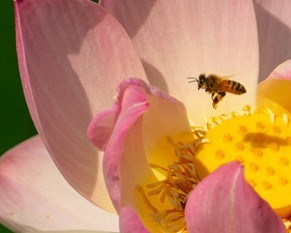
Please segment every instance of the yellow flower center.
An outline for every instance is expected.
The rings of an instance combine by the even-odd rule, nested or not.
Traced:
[[[289,116],[285,113],[281,115],[275,115],[270,109],[259,113],[252,113],[251,111],[243,116],[239,116],[223,121],[208,131],[205,136],[210,142],[202,145],[196,152],[197,163],[195,163],[195,168],[201,179],[223,164],[236,160],[240,161],[245,166],[245,177],[248,182],[262,198],[266,200],[277,213],[282,217],[288,217],[291,213],[291,197],[290,199],[291,188],[291,125],[289,121]]]
[[[291,200],[290,196],[291,190],[291,124],[289,115],[285,113],[276,116],[270,109],[266,109],[260,112],[255,112],[249,107],[245,107],[241,114],[234,113],[211,118],[207,123],[206,129],[198,127],[193,128],[194,141],[186,144],[169,140],[171,145],[176,149],[174,150],[177,160],[166,167],[162,167],[156,164],[150,164],[153,171],[159,173],[159,182],[147,184],[146,186],[138,186],[137,190],[144,203],[151,212],[152,219],[158,224],[158,228],[163,232],[174,232],[187,233],[184,217],[184,210],[189,194],[204,177],[211,173],[220,166],[224,164],[235,160],[241,162],[245,168],[245,176],[247,181],[256,191],[261,197],[267,201],[277,214],[281,216],[286,226],[287,232],[291,232],[291,224],[290,220],[291,212]],[[154,206],[152,201],[154,196],[159,196],[160,203]]]

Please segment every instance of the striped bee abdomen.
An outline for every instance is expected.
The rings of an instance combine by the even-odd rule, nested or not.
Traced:
[[[246,93],[246,90],[244,86],[238,82],[230,80],[229,80],[226,79],[221,82],[221,89],[224,91],[231,93],[240,95],[241,94]]]

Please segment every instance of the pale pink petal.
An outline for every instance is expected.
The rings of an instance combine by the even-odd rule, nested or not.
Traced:
[[[26,141],[7,152],[1,157],[0,164],[0,222],[6,225],[14,231],[19,232],[61,231],[62,230],[77,230],[118,231],[118,217],[99,208],[92,204],[73,189],[65,180],[60,173],[51,159],[40,138],[37,136]]]
[[[218,232],[229,233],[285,233],[286,231],[282,221],[265,201],[260,198],[256,192],[252,189],[250,185],[245,182],[243,171],[243,167],[237,162],[231,162],[219,168],[212,174],[207,177],[199,184],[195,188],[190,195],[186,205],[185,216],[189,233],[216,233]]]
[[[267,107],[278,114],[283,113],[287,111],[291,114],[291,102],[288,97],[290,93],[291,87],[291,60],[287,60],[287,61],[281,64],[270,74],[268,78],[260,83],[258,87],[257,96],[257,108],[262,108]]]
[[[136,213],[134,209],[129,206],[125,206],[127,207],[123,207],[120,212],[120,218],[119,222],[120,228],[120,233],[149,233],[149,232],[144,226]]]
[[[291,20],[290,16],[291,6],[290,2],[287,0],[280,1],[266,0],[254,0],[254,4],[258,27],[259,44],[260,64],[259,68],[260,74],[260,80],[264,80],[271,72],[277,65],[283,62],[291,57]]]
[[[44,231],[37,231],[36,229],[28,227],[25,227],[25,230],[22,230],[21,233],[31,233],[29,232],[34,233],[117,233],[119,232],[103,231],[98,231],[82,230],[60,230]]]
[[[145,225],[152,232],[158,232],[157,227],[153,222],[150,215],[150,211],[146,206],[142,198],[136,192],[137,187],[150,183],[156,182],[157,180],[150,167],[150,163],[166,167],[170,163],[176,160],[175,153],[175,145],[179,143],[187,143],[193,141],[193,136],[188,121],[184,105],[180,102],[162,92],[155,87],[147,84],[140,80],[134,78],[123,81],[119,86],[119,91],[115,105],[115,119],[111,136],[106,144],[104,163],[104,174],[110,196],[118,212],[122,206],[129,205],[136,210],[143,220],[147,219]],[[102,126],[102,119],[97,116],[101,121],[95,121],[91,124],[89,132],[93,132]],[[156,200],[152,200],[152,205],[160,205],[160,201],[157,197]]]
[[[65,231],[41,231],[41,233],[118,233],[116,232],[100,231],[95,231],[79,230],[69,230]],[[30,232],[36,232],[34,231],[25,231],[25,233]]]
[[[181,1],[153,0],[141,1],[137,4],[132,4],[131,0],[120,1],[112,0],[101,0],[101,4],[119,20],[130,36],[143,62],[150,83],[159,87],[178,99],[185,104],[190,118],[201,123],[201,112],[205,112],[211,115],[240,108],[244,105],[254,103],[258,71],[258,47],[256,21],[252,1],[231,1],[227,0],[219,1],[208,0],[204,1],[197,1],[189,0]],[[201,73],[213,73],[223,76],[235,75],[230,78],[239,81],[246,87],[248,93],[241,96],[228,94],[215,112],[211,106],[211,97],[202,91],[197,91],[197,84],[188,84],[187,76],[197,76]]]
[[[101,162],[103,153],[98,153],[88,140],[86,134],[87,127],[95,115],[112,101],[115,87],[120,80],[129,76],[137,75],[141,78],[145,76],[141,63],[132,46],[127,34],[116,20],[101,7],[89,0],[65,0],[59,1],[41,0],[20,0],[15,2],[17,46],[19,65],[24,91],[31,113],[39,133],[62,173],[72,186],[94,202],[102,206],[112,206],[106,193],[106,189],[102,180]]]

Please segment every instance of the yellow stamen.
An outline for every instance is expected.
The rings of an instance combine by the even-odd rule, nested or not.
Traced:
[[[152,211],[152,215],[155,222],[159,223],[159,227],[166,232],[178,232],[182,233],[187,232],[184,216],[184,210],[189,194],[200,181],[200,179],[195,169],[193,159],[198,146],[206,141],[202,137],[205,133],[202,129],[198,129],[198,132],[193,133],[196,139],[193,143],[185,144],[180,143],[175,146],[175,152],[177,159],[177,161],[171,164],[166,168],[154,164],[150,164],[152,169],[162,171],[165,176],[164,180],[162,180],[146,185],[149,190],[146,195],[143,189],[139,185],[137,188],[146,206]],[[150,203],[150,197],[159,194],[160,202],[164,203],[167,198],[171,204],[173,208],[159,211]]]
[[[138,191],[142,198],[144,202],[147,206],[148,208],[152,210],[153,213],[158,213],[159,211],[151,204],[146,195],[142,187],[141,186],[137,186],[136,189]]]

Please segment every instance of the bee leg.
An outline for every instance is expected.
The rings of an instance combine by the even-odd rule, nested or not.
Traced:
[[[218,105],[219,101],[216,95],[215,98],[214,97],[212,105],[215,110],[217,107],[217,103]]]
[[[218,96],[217,94],[218,98],[221,98],[219,99],[221,102],[222,98],[226,95],[226,92],[218,92]]]
[[[212,92],[211,94],[211,98],[213,102],[212,104],[213,108],[214,108],[218,107],[215,105],[217,105],[219,101],[217,97],[218,93]]]
[[[212,97],[213,97],[215,98],[211,98],[213,99],[213,104],[212,102],[213,108],[215,108],[216,110],[217,106],[217,105],[222,99],[226,94],[226,92],[218,92],[217,95],[214,96],[214,92],[212,95]]]
[[[214,100],[215,96],[215,92],[212,92],[211,95],[212,100]]]

